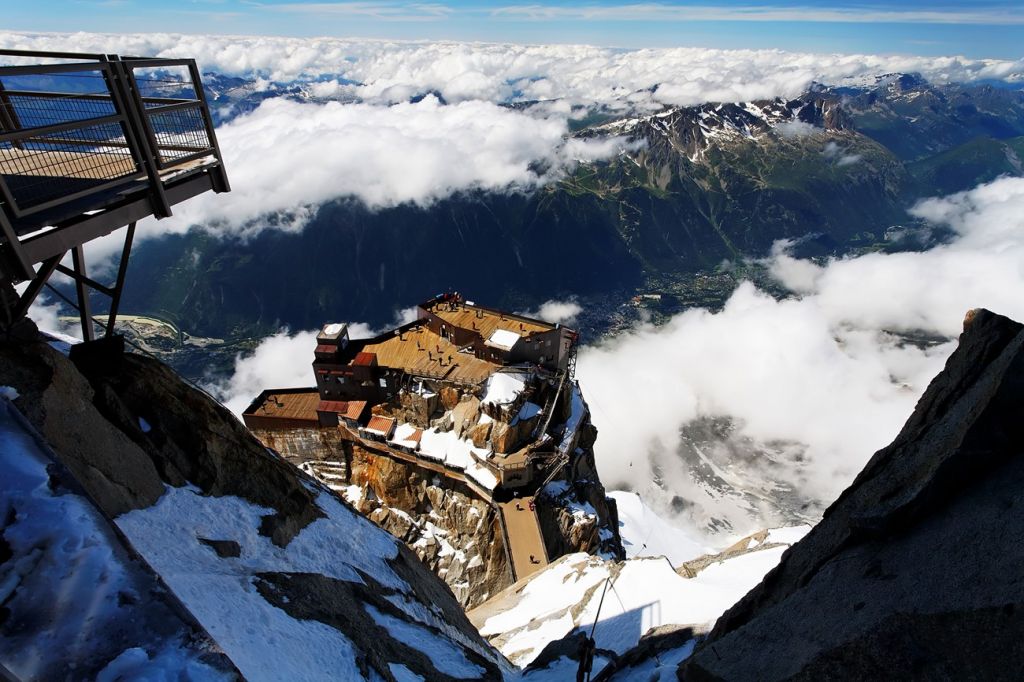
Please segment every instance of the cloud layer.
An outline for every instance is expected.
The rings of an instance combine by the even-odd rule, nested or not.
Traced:
[[[792,297],[777,301],[746,283],[739,287],[720,313],[690,309],[661,327],[644,326],[581,352],[577,371],[600,433],[597,445],[598,464],[606,486],[637,489],[662,512],[670,512],[670,499],[677,496],[689,503],[676,513],[679,522],[705,529],[712,518],[726,518],[738,533],[772,522],[772,504],[759,507],[735,500],[721,500],[693,475],[693,467],[679,456],[683,427],[703,418],[730,418],[739,429],[728,440],[708,447],[734,446],[740,439],[755,450],[752,460],[728,462],[718,474],[741,485],[767,481],[783,482],[804,499],[828,503],[850,482],[873,452],[890,442],[911,412],[916,401],[954,347],[966,310],[982,306],[1024,321],[1024,205],[1024,179],[1006,178],[961,194],[925,201],[914,208],[914,214],[957,231],[953,242],[921,253],[879,254],[833,261],[823,266],[792,258],[779,249],[771,265],[777,278],[795,293]],[[921,332],[950,341],[919,349],[892,332]]]
[[[419,102],[383,106],[360,103],[301,103],[278,98],[266,101],[258,109],[223,126],[217,133],[234,190],[226,195],[204,195],[176,210],[176,216],[161,227],[183,230],[196,223],[206,223],[231,232],[253,232],[270,224],[256,219],[266,215],[279,216],[276,227],[301,228],[319,204],[338,198],[354,197],[373,209],[408,203],[424,205],[457,192],[475,190],[527,190],[535,187],[581,159],[591,160],[615,155],[625,144],[624,140],[564,143],[568,130],[565,118],[537,117],[487,102],[468,101],[446,106],[430,95]]]
[[[773,50],[733,50],[686,48],[625,50],[576,45],[532,45],[269,37],[203,36],[172,34],[114,35],[0,32],[0,41],[10,48],[63,50],[196,58],[204,70],[251,77],[257,75],[279,81],[324,78],[335,87],[319,86],[325,93],[343,94],[375,102],[399,102],[416,93],[438,91],[450,102],[473,100],[500,102],[561,98],[572,104],[651,108],[663,105],[691,105],[711,101],[737,101],[799,94],[813,81],[830,83],[894,72],[918,72],[936,82],[1024,77],[1024,60],[983,60],[958,57],[802,53]]]
[[[11,48],[64,50],[196,58],[204,70],[274,81],[300,80],[311,101],[297,102],[275,97],[217,131],[234,191],[225,195],[204,195],[175,208],[175,216],[156,225],[150,220],[140,232],[140,239],[201,225],[223,235],[248,235],[265,228],[301,229],[324,201],[351,197],[374,209],[408,203],[423,205],[465,190],[526,191],[557,178],[578,161],[608,158],[623,150],[623,140],[588,141],[566,138],[570,119],[598,106],[618,110],[654,110],[663,106],[799,95],[812,81],[839,82],[893,72],[918,71],[937,82],[1021,77],[1024,60],[1012,61],[863,55],[811,54],[769,50],[721,50],[697,48],[622,50],[573,45],[535,45],[151,34],[147,35],[55,34],[0,32],[0,41]],[[545,100],[542,105],[512,109],[499,104]],[[414,104],[411,97],[436,91],[449,105],[430,95]],[[836,155],[835,164],[857,163],[855,156]],[[791,125],[785,132],[796,136],[807,131]],[[112,252],[115,247],[99,243],[100,252]]]

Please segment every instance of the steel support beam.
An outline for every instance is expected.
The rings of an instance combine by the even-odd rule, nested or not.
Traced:
[[[42,263],[34,278],[30,282],[28,287],[22,295],[13,311],[12,316],[11,323],[16,322],[26,315],[33,302],[58,265],[64,254],[60,254],[47,260]]]
[[[27,239],[20,243],[26,260],[39,262],[57,253],[62,253],[72,248],[77,243],[84,243],[105,235],[152,214],[150,199],[145,196],[133,196],[133,199],[124,204],[93,215],[84,215],[80,218],[60,224],[60,229],[50,231]],[[167,195],[172,204],[178,203],[213,189],[211,176],[203,171],[195,175],[167,187]]]
[[[136,222],[132,222],[127,227],[126,235],[118,270],[117,278],[114,284],[105,336],[109,338],[113,333],[120,301],[124,286],[130,253],[132,246],[136,225]]]
[[[113,289],[101,284],[89,277],[79,274],[72,269],[62,265],[58,264],[55,270],[75,281],[80,281],[87,286],[108,296],[113,296]]]
[[[95,335],[92,320],[88,287],[83,278],[87,279],[83,245],[79,244],[72,248],[73,270],[80,277],[75,277],[76,292],[84,341],[91,341],[95,339]]]

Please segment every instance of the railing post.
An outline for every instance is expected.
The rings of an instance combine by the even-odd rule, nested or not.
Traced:
[[[12,132],[21,129],[20,121],[1,79],[0,81],[0,125],[6,131]],[[23,143],[19,140],[14,140],[11,145],[17,149],[23,149]]]
[[[210,174],[214,182],[214,191],[220,193],[230,191],[230,186],[224,166],[220,148],[217,140],[213,123],[209,112],[209,108],[202,85],[201,77],[196,63],[193,59],[188,67],[196,97],[202,104],[200,110],[210,145],[214,151],[214,155],[218,162],[216,173]]]
[[[133,77],[125,63],[116,56],[107,56],[102,60],[107,67],[104,72],[107,77],[111,93],[126,119],[131,137],[141,162],[147,174],[151,187],[151,201],[155,217],[159,218],[168,217],[173,213],[165,193],[156,156],[158,152],[155,141],[142,117],[143,104],[137,92]]]

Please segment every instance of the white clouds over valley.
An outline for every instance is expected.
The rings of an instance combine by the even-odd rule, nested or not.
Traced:
[[[299,230],[324,202],[351,196],[373,209],[408,203],[423,205],[465,190],[523,191],[556,179],[578,160],[591,161],[615,156],[622,148],[622,141],[566,140],[570,118],[599,107],[615,111],[652,111],[667,105],[691,105],[709,101],[738,101],[800,94],[814,81],[834,83],[894,72],[919,72],[936,82],[1022,77],[1024,62],[941,57],[810,54],[770,50],[725,50],[694,48],[624,50],[574,45],[541,45],[152,34],[121,35],[0,32],[0,41],[10,48],[150,55],[164,57],[195,57],[203,70],[260,80],[253,87],[266,88],[268,81],[299,81],[311,101],[297,102],[274,97],[250,113],[222,126],[218,132],[233,190],[231,194],[201,197],[175,208],[176,217],[140,230],[140,238],[200,225],[225,234],[251,233],[269,226]],[[509,109],[500,103],[545,101],[525,109]],[[411,97],[437,92],[449,106],[430,96],[414,104]],[[852,163],[858,159],[844,157],[836,163]]]
[[[666,513],[674,495],[692,504],[676,513],[683,522],[703,529],[713,518],[726,518],[739,533],[773,523],[779,489],[764,490],[764,482],[790,487],[802,498],[828,503],[848,484],[872,454],[894,438],[932,377],[940,371],[969,308],[984,307],[1021,321],[1024,314],[1024,179],[1005,178],[967,192],[918,204],[914,214],[954,229],[958,236],[950,243],[921,253],[875,254],[833,261],[822,266],[777,252],[771,266],[776,277],[795,294],[779,301],[744,283],[719,313],[691,309],[660,327],[644,326],[583,351],[577,371],[600,433],[596,448],[604,483],[611,487],[627,486],[642,492],[647,502]],[[694,476],[694,464],[680,457],[680,429],[697,418],[731,418],[739,428],[726,442],[704,443],[702,454],[718,476],[740,488],[749,486],[764,494],[764,506],[755,499],[722,499]],[[920,332],[950,341],[919,349],[892,332]],[[726,445],[748,451],[749,459],[738,460]]]
[[[197,223],[210,223],[229,232],[253,232],[269,225],[256,219],[265,215],[280,215],[278,227],[301,228],[322,202],[353,196],[372,209],[407,203],[426,205],[457,192],[475,190],[529,190],[578,161],[614,156],[626,141],[564,142],[568,131],[565,118],[536,117],[487,102],[467,101],[445,106],[430,96],[419,102],[383,106],[360,103],[302,103],[274,98],[222,127],[218,134],[233,187],[231,194],[201,196],[178,209],[170,224],[181,230]]]
[[[1024,77],[1024,60],[985,60],[960,57],[801,53],[778,50],[729,50],[702,48],[677,48],[626,50],[577,45],[533,45],[270,37],[204,36],[173,34],[110,35],[96,34],[37,34],[0,32],[0,40],[10,48],[63,50],[196,58],[204,70],[249,77],[259,75],[278,81],[324,77],[336,87],[319,86],[323,92],[348,95],[372,102],[400,102],[417,93],[438,91],[450,102],[477,100],[497,102],[562,98],[573,104],[659,107],[663,105],[690,105],[711,101],[737,101],[799,94],[813,81],[830,83],[894,72],[917,72],[936,82]]]
[[[955,345],[966,311],[981,306],[1020,320],[1024,315],[1024,179],[1005,178],[964,193],[922,202],[913,210],[918,216],[953,229],[957,236],[949,243],[923,252],[869,255],[836,260],[823,265],[792,258],[779,248],[771,261],[772,272],[794,295],[779,301],[746,282],[737,289],[721,312],[691,309],[661,326],[645,325],[581,350],[577,372],[599,433],[596,449],[602,480],[609,489],[627,487],[641,493],[647,503],[685,528],[706,532],[712,519],[726,520],[737,535],[779,523],[780,500],[788,488],[798,499],[826,505],[849,483],[871,455],[892,440]],[[238,358],[235,375],[220,391],[238,412],[263,388],[311,384],[310,359],[314,332],[270,336],[251,356]],[[681,429],[701,418],[730,418],[737,428],[727,439],[698,444],[708,467],[732,486],[753,493],[747,497],[715,494],[680,455]],[[563,320],[580,312],[578,303],[549,301],[532,315]],[[937,340],[923,348],[907,342],[900,332],[922,332]],[[686,501],[682,509],[671,509],[673,496]],[[353,334],[370,334],[364,326]]]

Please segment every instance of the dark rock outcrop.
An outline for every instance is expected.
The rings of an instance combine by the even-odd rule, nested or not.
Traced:
[[[144,356],[128,354],[116,365],[95,369],[80,361],[79,368],[91,383],[95,393],[93,403],[103,416],[148,453],[164,481],[177,487],[190,481],[208,495],[236,495],[276,511],[263,518],[262,534],[270,537],[279,546],[285,546],[293,536],[321,514],[312,502],[316,495],[300,483],[288,465],[269,453],[228,410],[184,382],[166,365]]]
[[[0,344],[0,385],[12,387],[18,396],[13,402],[70,471],[69,477],[92,498],[113,533],[165,583],[198,635],[209,633],[209,643],[200,642],[198,656],[251,679],[342,678],[399,679],[398,665],[432,679],[499,679],[509,671],[508,663],[477,634],[450,590],[403,545],[352,510],[327,489],[266,449],[231,413],[154,360],[130,354],[102,364],[90,353],[76,353],[70,359],[41,340]],[[0,567],[18,547],[0,541]],[[323,660],[303,653],[318,647],[331,650]],[[14,520],[0,520],[0,537],[5,537]],[[24,590],[18,598],[47,599]],[[432,658],[434,650],[446,652],[438,661]]]
[[[764,581],[721,617],[711,633],[679,671],[680,680],[879,679],[1024,679],[1024,462],[1024,326],[981,309],[968,314],[960,344],[892,444],[875,454],[855,481],[826,512],[822,520],[802,541],[792,547]]]

